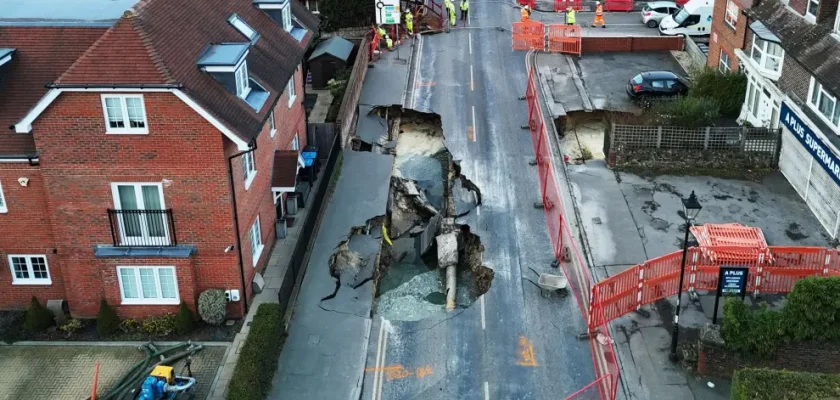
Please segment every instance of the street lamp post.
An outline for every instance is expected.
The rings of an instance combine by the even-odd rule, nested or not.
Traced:
[[[683,244],[683,250],[677,298],[677,304],[673,322],[672,333],[672,338],[670,350],[670,358],[673,362],[678,360],[677,351],[677,347],[679,331],[679,318],[681,307],[682,289],[683,285],[687,254],[689,229],[702,208],[693,190],[687,199],[681,199],[683,204],[683,209],[686,221],[685,234],[685,238]]]

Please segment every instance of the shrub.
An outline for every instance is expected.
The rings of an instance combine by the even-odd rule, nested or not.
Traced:
[[[271,387],[274,372],[276,368],[284,338],[280,305],[266,303],[260,305],[252,322],[249,333],[240,353],[230,384],[227,397],[228,400],[261,400],[266,398]]]
[[[138,331],[141,329],[141,323],[135,319],[129,318],[121,321],[119,325],[119,329],[124,333],[130,333]]]
[[[149,317],[143,320],[141,324],[143,331],[150,335],[157,336],[167,336],[175,332],[176,327],[175,322],[175,315],[171,313],[168,313],[163,315]]]
[[[695,72],[692,76],[692,83],[689,92],[689,97],[710,99],[715,101],[719,104],[720,114],[726,117],[736,118],[739,115],[744,102],[747,86],[747,79],[746,75],[739,73],[723,73],[713,68],[705,68]]]
[[[68,337],[82,328],[82,324],[80,320],[74,318],[69,320],[65,324],[60,326],[58,329],[65,333]]]
[[[202,320],[212,325],[220,325],[226,319],[227,303],[224,291],[219,289],[208,289],[200,294],[198,304],[198,312]]]
[[[37,298],[34,295],[31,299],[30,306],[26,312],[25,325],[26,329],[32,332],[39,332],[48,328],[54,324],[54,317],[51,311],[40,304]]]
[[[100,308],[97,317],[97,327],[96,325],[97,333],[101,336],[107,336],[116,332],[120,325],[120,321],[115,310],[107,303],[105,299],[102,299],[100,303]]]
[[[175,331],[179,334],[185,334],[189,333],[193,330],[194,326],[194,316],[191,310],[187,306],[185,302],[181,302],[178,314],[175,317]]]
[[[732,382],[731,400],[765,400],[788,399],[815,400],[840,398],[840,375],[824,374],[753,368],[748,368],[735,371]]]
[[[787,303],[783,312],[785,316],[784,321],[785,329],[791,337],[797,340],[816,340],[821,341],[840,340],[840,277],[825,278],[821,277],[809,277],[796,282],[793,289],[787,298]]]
[[[781,325],[782,313],[762,307],[762,309],[753,312],[739,299],[728,299],[724,306],[724,314],[722,330],[722,335],[728,348],[746,356],[756,356],[760,358],[771,358],[775,353],[778,345],[785,335]]]
[[[672,101],[659,103],[649,112],[653,113],[660,124],[690,128],[704,127],[713,125],[720,119],[720,106],[717,100],[709,98],[705,98],[686,96],[688,97],[680,97]]]

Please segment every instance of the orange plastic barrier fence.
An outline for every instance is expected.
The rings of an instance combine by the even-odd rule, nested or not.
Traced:
[[[513,50],[545,50],[545,30],[543,22],[533,21],[520,22],[522,21],[512,23],[512,46]]]
[[[535,1],[537,0],[518,0],[518,4],[522,5],[523,6],[527,5],[532,9],[536,8],[535,7]]]
[[[634,1],[632,0],[604,0],[604,11],[633,11]]]
[[[565,11],[569,7],[577,11],[581,11],[583,9],[582,0],[554,0],[554,10],[558,12],[561,11]]]
[[[643,264],[637,265],[597,283],[592,289],[589,319],[589,328],[594,331],[604,324],[642,306],[687,290],[717,290],[719,265],[741,265],[749,268],[747,291],[755,293],[789,293],[797,281],[811,276],[840,276],[840,250],[814,247],[778,247],[768,247],[765,252],[748,261],[738,251],[743,251],[743,247],[713,247],[709,248],[691,247],[687,253],[683,288],[678,288],[683,253],[679,251],[649,260]],[[737,254],[731,258],[721,257],[720,254]]]
[[[548,51],[553,52],[581,55],[582,28],[578,25],[570,26],[566,25],[553,24],[548,26]]]

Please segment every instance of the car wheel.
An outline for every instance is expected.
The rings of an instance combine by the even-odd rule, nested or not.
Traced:
[[[650,28],[655,28],[659,25],[658,24],[656,20],[649,20],[646,24],[647,27]]]

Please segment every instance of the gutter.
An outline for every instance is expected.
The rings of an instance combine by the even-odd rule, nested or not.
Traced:
[[[247,151],[240,152],[228,157],[228,174],[231,191],[235,234],[235,244],[237,251],[241,284],[243,305],[244,305],[244,313],[243,318],[248,314],[248,303],[246,282],[245,278],[243,258],[241,246],[240,229],[237,207],[232,165],[233,159],[237,158],[245,154],[255,152],[257,145],[256,139],[253,139],[250,143],[251,147]]]
[[[179,83],[175,84],[120,84],[116,83],[112,84],[63,84],[49,83],[44,86],[49,89],[126,89],[180,89],[184,88],[184,85]]]

